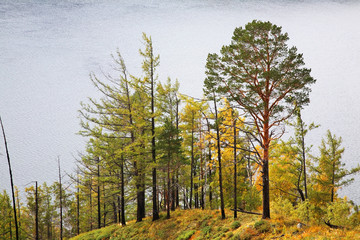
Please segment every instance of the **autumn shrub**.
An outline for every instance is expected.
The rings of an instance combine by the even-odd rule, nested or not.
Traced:
[[[251,211],[256,209],[262,205],[262,201],[261,197],[259,193],[255,187],[251,187],[253,188],[248,189],[245,193],[242,200],[246,203],[244,207],[245,207],[246,210]]]
[[[175,239],[177,240],[186,240],[190,239],[195,232],[195,230],[188,230],[186,231],[185,231],[180,235]]]
[[[227,238],[232,238],[234,234],[232,233],[234,232],[230,232],[228,233],[227,234]]]
[[[255,222],[254,227],[256,230],[262,233],[269,232],[271,230],[271,226],[270,223],[264,220],[260,220],[260,221]]]
[[[227,232],[230,230],[228,227],[224,227],[222,230],[222,232],[226,233]]]
[[[206,236],[210,234],[211,230],[211,226],[207,226],[203,228],[202,228],[201,232],[203,236]]]
[[[284,216],[288,217],[293,215],[292,214],[294,210],[293,204],[287,199],[286,198],[278,197],[278,198],[271,202],[271,208],[272,212],[279,216]]]
[[[314,205],[313,205],[308,199],[298,204],[293,212],[293,214],[295,217],[296,218],[302,222],[309,223],[317,222],[319,221],[318,217],[319,213],[320,210]]]
[[[250,227],[245,229],[239,233],[234,235],[231,239],[234,240],[249,240],[253,238],[254,236],[258,235],[258,233],[254,228]]]
[[[235,230],[236,229],[240,227],[241,225],[239,221],[234,221],[233,223],[232,221],[231,228]]]
[[[337,225],[346,226],[350,225],[350,218],[351,208],[350,204],[346,201],[342,199],[339,200],[334,202],[332,202],[328,204],[326,209],[325,220],[329,221],[332,224]]]

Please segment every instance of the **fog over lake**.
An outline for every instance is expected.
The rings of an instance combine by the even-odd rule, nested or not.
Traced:
[[[86,139],[76,134],[80,129],[78,114],[80,103],[90,97],[100,96],[89,80],[89,73],[94,72],[100,76],[102,69],[107,72],[111,63],[110,54],[119,49],[125,60],[130,73],[141,77],[141,59],[137,50],[142,47],[141,32],[152,36],[155,52],[160,54],[159,80],[164,81],[169,77],[179,80],[181,93],[201,98],[207,53],[219,52],[222,45],[229,44],[234,29],[256,19],[269,21],[283,27],[283,31],[288,32],[290,39],[289,44],[297,47],[299,52],[304,54],[306,66],[312,69],[312,75],[318,82],[312,86],[311,103],[304,109],[303,116],[306,122],[314,121],[322,126],[309,134],[308,142],[314,145],[314,154],[327,129],[342,137],[345,150],[343,160],[349,168],[360,163],[359,136],[360,102],[359,96],[360,88],[360,3],[355,1],[211,1],[184,0],[180,1],[126,1],[106,0],[102,1],[88,0],[0,0],[0,114],[4,122],[13,168],[14,182],[22,191],[29,182],[34,181],[53,183],[57,178],[57,157],[60,156],[64,170],[71,173],[75,166],[75,157],[84,150]],[[2,138],[0,144],[0,190],[9,188],[9,176]],[[341,196],[345,195],[360,204],[360,173],[355,182],[341,191]]]

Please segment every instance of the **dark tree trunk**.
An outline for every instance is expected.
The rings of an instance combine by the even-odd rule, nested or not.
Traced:
[[[98,229],[102,228],[101,227],[101,199],[100,182],[100,160],[101,159],[97,158],[97,201],[98,213],[97,211],[98,215]]]
[[[234,127],[233,125],[234,131],[234,141],[233,139],[234,145],[234,179],[234,209],[237,209],[237,156],[236,158],[237,154],[236,137],[237,137],[236,126],[236,119],[234,119]],[[237,211],[234,211],[234,217],[236,220],[237,216]]]
[[[90,211],[90,230],[93,230],[93,210],[92,195],[92,178],[90,179],[89,188],[89,195]]]
[[[105,184],[103,184],[103,227],[106,227],[106,215],[107,217],[106,203],[105,198],[106,200],[105,191]]]
[[[179,179],[178,181],[179,173],[177,169],[176,171],[176,185],[175,183],[176,189],[176,208],[178,208],[180,204],[178,203],[180,202],[179,195]],[[176,97],[176,129],[178,133],[179,130],[179,107],[180,99],[179,101]],[[177,138],[179,137],[177,133]]]
[[[171,211],[175,211],[176,205],[176,187],[175,176],[174,171],[172,175],[172,180],[171,195]]]
[[[5,147],[8,163],[10,179],[11,184],[12,196],[13,205],[14,217],[15,226],[16,234],[16,240],[20,239],[19,238],[18,222],[17,217],[16,206],[15,199],[14,188],[12,172],[11,164],[9,154],[6,137],[3,125],[3,123],[0,116],[0,122],[2,130],[4,141]]]
[[[332,174],[332,180],[331,195],[331,202],[334,202],[334,195],[335,179],[335,161],[333,161],[333,166],[331,167],[333,167],[332,171],[333,169]]]
[[[209,197],[210,209],[213,209],[212,196],[213,198],[212,192],[212,188],[210,183],[212,182],[212,172],[210,167],[209,169]],[[211,147],[211,142],[209,139],[208,148],[208,160],[210,164],[212,160]],[[208,122],[208,131],[210,135],[210,125]]]
[[[202,145],[201,134],[201,130],[200,132],[200,141],[201,145],[200,154],[200,166],[199,183],[201,184],[200,199],[199,198],[200,203],[200,207],[204,210],[204,184],[202,180],[204,179],[203,168],[204,161],[203,160],[203,154]]]
[[[120,167],[121,173],[121,204],[120,203],[121,207],[121,223],[124,227],[126,225],[125,210],[125,204],[124,187],[124,159],[122,155],[121,164],[121,169]]]
[[[35,239],[38,240],[39,240],[39,227],[38,222],[39,224],[38,213],[38,185],[36,180],[35,182]]]
[[[170,183],[170,155],[169,157],[167,169],[167,219],[171,218],[170,217],[170,198],[171,194]]]
[[[193,184],[194,166],[194,146],[193,148],[194,140],[194,129],[193,131],[194,125],[194,119],[193,120],[192,124],[191,141],[191,165],[190,188],[190,196],[189,207],[191,210],[192,206],[192,202],[193,188]],[[194,115],[193,117],[194,118]]]
[[[79,176],[77,174],[77,188],[76,201],[77,205],[76,214],[77,216],[76,217],[77,223],[76,221],[77,229],[77,235],[81,234],[80,233],[80,191],[79,184],[80,184],[79,180]]]
[[[270,218],[270,204],[269,185],[269,170],[268,166],[269,166],[268,162],[268,158],[269,154],[268,155],[269,146],[267,142],[264,148],[264,158],[262,161],[262,170],[263,190],[263,213],[262,217],[263,219],[267,219]]]
[[[303,201],[308,198],[307,185],[307,181],[306,164],[306,156],[305,147],[304,124],[301,117],[301,113],[299,109],[298,113],[300,121],[301,131],[301,142],[302,160],[303,168],[304,182],[304,186],[305,196],[301,195],[303,200],[304,197],[304,199]]]
[[[60,211],[60,239],[62,240],[63,238],[63,208],[62,197],[63,199],[62,194],[62,180],[61,173],[60,158],[58,158],[58,162],[59,176],[59,190],[60,196],[59,194]]]
[[[214,100],[215,114],[215,118],[217,137],[217,150],[218,154],[219,174],[219,178],[220,196],[220,201],[221,213],[222,219],[225,219],[224,201],[223,195],[222,176],[221,156],[221,152],[220,137],[220,133],[218,119],[218,115],[216,102],[215,95],[214,96]]]
[[[122,218],[121,213],[121,206],[120,199],[120,195],[118,195],[117,198],[118,213],[118,221],[121,225]]]
[[[90,231],[93,230],[93,209],[92,196],[91,191],[92,193],[92,179],[90,176],[89,189],[89,194],[90,210]]]
[[[155,165],[156,161],[156,151],[155,132],[155,118],[154,113],[155,115],[155,111],[154,98],[155,100],[154,91],[155,84],[153,75],[154,73],[153,50],[151,45],[150,52],[150,70],[151,90],[151,115],[152,113],[151,122],[152,146],[152,160]],[[152,220],[154,221],[159,219],[159,212],[157,204],[157,178],[156,167],[153,167],[152,175],[153,193],[153,218]]]
[[[198,184],[195,183],[194,185],[194,189],[195,195],[194,193],[195,207],[196,209],[199,208],[199,204],[198,189]],[[194,173],[194,177],[196,180],[196,170],[194,169],[195,170]]]
[[[210,168],[209,170],[209,182],[210,180],[209,187],[209,199],[210,209],[213,209],[213,197],[212,188],[210,182],[211,184],[211,178],[212,172]]]

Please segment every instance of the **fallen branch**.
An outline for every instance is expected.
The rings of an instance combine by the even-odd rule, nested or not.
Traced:
[[[240,209],[230,209],[230,210],[244,213],[256,215],[262,215],[262,214],[254,212],[247,211]]]
[[[329,222],[331,221],[325,221],[324,219],[324,223],[331,228],[336,229],[344,229],[344,227],[342,226],[334,225]]]

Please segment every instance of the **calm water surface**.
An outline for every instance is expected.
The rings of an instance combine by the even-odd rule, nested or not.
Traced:
[[[309,134],[309,143],[317,146],[328,128],[342,138],[345,149],[344,160],[348,166],[354,166],[360,162],[358,132],[360,113],[359,87],[360,65],[360,13],[360,4],[355,1],[221,1],[150,1],[40,0],[1,0],[0,5],[0,112],[6,128],[14,171],[15,184],[22,190],[32,180],[53,182],[57,178],[56,159],[60,156],[64,170],[70,173],[75,166],[74,159],[84,148],[85,139],[75,134],[80,130],[78,116],[79,102],[98,95],[90,83],[88,76],[90,72],[101,73],[100,69],[108,70],[111,62],[110,54],[119,49],[126,61],[130,72],[137,75],[141,74],[138,50],[141,46],[141,33],[145,32],[152,36],[155,49],[161,56],[161,65],[158,72],[160,81],[164,81],[168,76],[179,79],[182,92],[194,96],[201,97],[206,55],[211,52],[218,52],[221,46],[229,43],[234,28],[245,24],[253,19],[268,20],[283,27],[290,37],[290,44],[297,46],[299,51],[303,53],[307,66],[313,69],[312,75],[318,80],[311,95],[311,103],[303,113],[305,121],[315,121],[323,126]],[[0,147],[0,189],[8,189],[9,180],[4,149]],[[359,180],[342,190],[342,194],[360,203],[360,175]]]

